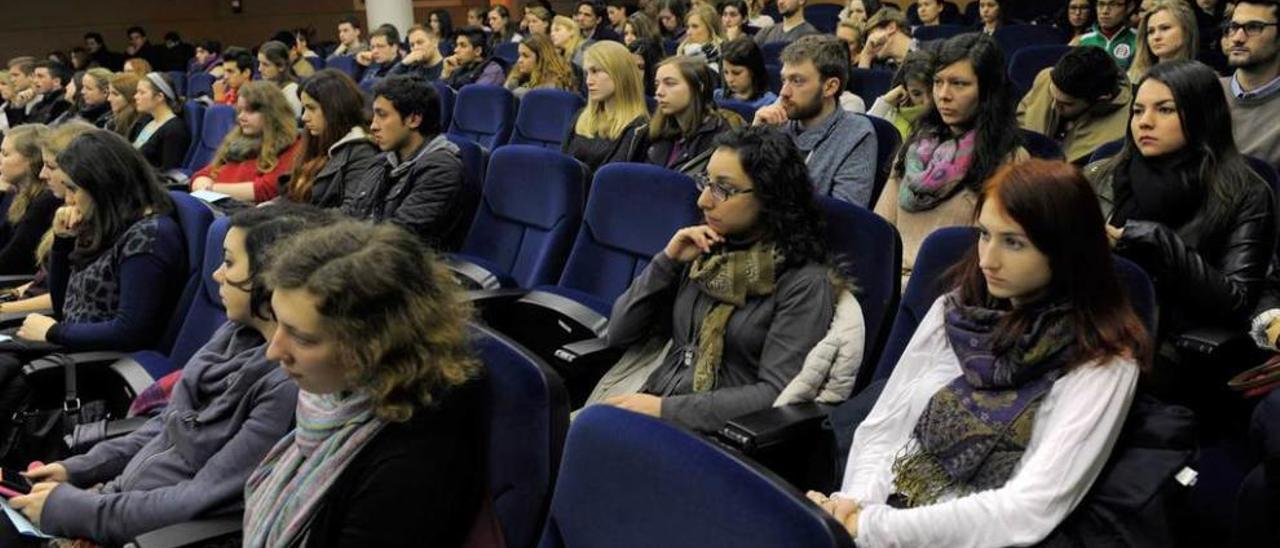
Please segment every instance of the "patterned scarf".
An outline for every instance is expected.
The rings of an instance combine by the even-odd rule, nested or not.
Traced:
[[[689,277],[704,293],[717,301],[703,318],[698,335],[698,347],[694,370],[693,391],[705,392],[715,388],[718,367],[722,360],[724,337],[729,319],[735,309],[744,305],[747,297],[769,295],[775,290],[775,270],[782,261],[782,256],[774,244],[757,242],[747,249],[734,251],[720,249],[701,256],[693,262]]]
[[[904,497],[910,508],[932,504],[949,491],[961,495],[999,487],[1008,480],[1028,445],[1039,404],[1073,359],[1074,329],[1068,305],[1043,303],[1030,329],[1013,343],[1012,347],[998,354],[993,345],[1004,318],[1011,312],[960,304],[954,294],[948,297],[945,324],[946,335],[959,360],[963,374],[935,393],[914,428],[914,439],[895,460],[892,467],[896,492]]]
[[[328,489],[357,454],[387,423],[375,416],[371,399],[367,394],[359,393],[342,398],[335,395],[318,395],[300,390],[296,416],[297,428],[276,444],[248,480],[246,488],[246,506],[244,528],[244,547],[249,548],[277,547],[297,545],[304,537],[311,519],[320,505]]]
[[[910,144],[905,157],[905,167],[899,194],[899,203],[903,210],[913,212],[929,210],[951,196],[968,171],[973,159],[976,131],[970,130],[956,139],[940,140],[934,137],[924,137]]]

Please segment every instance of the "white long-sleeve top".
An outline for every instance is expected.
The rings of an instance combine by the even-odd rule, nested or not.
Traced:
[[[856,431],[841,490],[833,495],[856,500],[862,507],[856,541],[861,548],[922,546],[973,547],[1031,545],[1043,539],[1077,506],[1101,471],[1118,436],[1132,400],[1140,369],[1132,359],[1112,358],[1106,364],[1083,363],[1056,381],[1037,412],[1029,444],[1011,478],[999,488],[959,497],[948,497],[930,506],[899,510],[884,504],[893,491],[892,462],[912,436],[914,427],[932,395],[962,373],[944,330],[944,298],[937,300],[916,330],[871,413]]]

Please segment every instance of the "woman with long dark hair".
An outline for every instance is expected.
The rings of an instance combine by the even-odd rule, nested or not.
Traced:
[[[284,43],[272,40],[265,43],[260,47],[258,55],[258,67],[262,81],[272,82],[280,88],[285,98],[297,117],[301,116],[302,107],[298,93],[299,79],[293,68],[290,56],[290,48]]]
[[[807,353],[822,337],[833,316],[836,288],[832,281],[822,222],[802,156],[789,137],[770,127],[745,127],[717,137],[705,174],[698,175],[699,203],[706,223],[679,230],[614,305],[608,329],[608,345],[620,348],[642,343],[654,335],[672,340],[671,348],[635,392],[596,397],[596,401],[659,417],[699,431],[715,431],[733,417],[768,407],[799,371]]]
[[[487,13],[487,21],[492,31],[490,46],[495,47],[500,44],[507,42],[520,42],[524,39],[523,35],[519,32],[519,26],[517,22],[511,20],[510,13],[507,7],[500,4],[494,4]]]
[[[721,72],[724,80],[724,86],[715,90],[714,95],[715,100],[728,99],[746,102],[757,108],[773,104],[778,98],[770,89],[762,52],[757,44],[749,36],[728,41],[723,44]]]
[[[303,83],[301,94],[303,109],[302,121],[304,127],[301,156],[294,162],[292,173],[285,184],[281,185],[280,196],[290,201],[309,204],[328,209],[341,207],[348,198],[354,199],[354,186],[379,158],[379,148],[370,140],[364,108],[364,98],[354,81],[343,72],[333,69],[323,69]]]
[[[889,180],[875,207],[875,212],[896,226],[903,239],[903,275],[908,277],[920,245],[928,234],[939,227],[963,225],[970,221],[982,183],[1001,165],[1026,153],[1020,149],[1020,137],[1005,69],[1005,58],[996,42],[986,34],[972,33],[954,37],[944,42],[936,54],[932,93],[933,107],[918,118],[910,136],[901,148]]]
[[[1094,193],[1076,168],[1064,162],[1032,160],[1001,167],[984,185],[973,220],[980,236],[976,247],[952,270],[956,288],[939,298],[919,324],[868,416],[856,428],[840,491],[830,497],[811,491],[809,496],[844,525],[860,546],[1005,546],[1034,544],[1049,535],[1086,495],[1107,460],[1128,414],[1142,365],[1149,359],[1149,336],[1131,308],[1116,272]]]
[[[1172,346],[1172,336],[1200,326],[1242,330],[1263,288],[1268,267],[1274,253],[1277,233],[1274,200],[1268,185],[1249,167],[1232,138],[1231,117],[1222,86],[1212,68],[1195,61],[1170,61],[1153,66],[1138,86],[1123,147],[1115,157],[1087,166],[1086,173],[1097,188],[1116,252],[1137,262],[1154,278],[1161,311],[1160,351],[1152,377],[1159,395],[1185,402],[1193,394],[1206,395],[1212,391],[1202,389],[1206,376],[1222,376],[1226,371],[1198,363]]]
[[[1096,17],[1095,0],[1066,0],[1057,17],[1057,27],[1069,38],[1068,43],[1073,46],[1077,45],[1081,37],[1092,30]]]

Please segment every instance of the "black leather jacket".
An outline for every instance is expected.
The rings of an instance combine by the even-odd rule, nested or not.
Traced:
[[[636,148],[631,157],[633,161],[647,163],[663,167],[689,175],[699,174],[704,170],[714,149],[713,144],[715,136],[732,128],[730,122],[718,112],[715,112],[686,139],[678,156],[668,163],[668,159],[676,143],[673,139],[662,139],[651,141],[647,139],[649,128],[647,124],[636,128],[636,138],[631,141]]]

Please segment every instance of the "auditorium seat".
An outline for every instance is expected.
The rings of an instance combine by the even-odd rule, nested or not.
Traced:
[[[1066,40],[1062,32],[1053,26],[1045,25],[1013,24],[998,27],[992,36],[1005,54],[1007,60],[1022,48],[1031,46],[1064,44]]]
[[[204,118],[207,107],[201,101],[190,100],[184,105],[182,115],[190,134],[190,145],[183,162],[183,166],[189,166],[192,158],[199,148],[200,144],[201,131],[203,127]]]
[[[767,64],[765,67],[766,76],[768,80],[768,86],[769,90],[776,94],[780,94],[783,83],[781,75],[781,64]]]
[[[782,63],[780,58],[782,50],[790,43],[783,41],[776,41],[765,44],[761,48],[765,65],[781,67]]]
[[[912,36],[921,44],[937,40],[944,40],[957,35],[974,31],[971,27],[960,24],[942,24],[933,26],[919,26],[912,32]]]
[[[326,63],[324,59],[318,56],[316,57],[305,57],[306,61],[310,64],[315,71],[319,71],[326,68]]]
[[[495,57],[499,58],[506,62],[506,68],[515,64],[519,56],[519,43],[515,42],[504,42],[496,46],[493,53]]]
[[[185,166],[186,171],[194,172],[210,163],[223,140],[236,124],[236,113],[234,107],[227,105],[213,105],[206,109],[197,146],[191,153]]]
[[[1034,45],[1021,47],[1015,52],[1009,55],[1008,76],[1016,89],[1018,99],[1030,91],[1038,74],[1044,69],[1053,67],[1065,54],[1071,50],[1071,46],[1054,44]]]
[[[757,108],[748,102],[731,99],[721,99],[716,101],[718,107],[732,111],[741,116],[746,123],[750,124],[754,118]]]
[[[570,427],[563,460],[540,548],[634,547],[699,548],[710,546],[755,547],[852,547],[852,540],[842,526],[789,485],[767,471],[723,448],[662,421],[608,406],[594,406],[582,411]]]
[[[892,85],[894,73],[888,70],[876,68],[869,69],[851,68],[849,73],[850,79],[847,88],[864,100],[865,105],[874,105],[876,99],[888,92]]]
[[[1123,147],[1124,139],[1118,139],[1099,146],[1090,156],[1089,163],[1093,163],[1103,159],[1111,157],[1120,152]]]
[[[456,101],[456,92],[446,84],[438,80],[432,83],[437,92],[440,100],[441,110],[441,128],[447,131],[452,121],[454,108]]]
[[[1023,147],[1027,150],[1031,157],[1035,158],[1051,160],[1065,160],[1065,156],[1059,143],[1046,135],[1027,129],[1020,129]]]
[[[206,72],[200,72],[190,75],[187,79],[187,92],[189,98],[197,98],[203,96],[213,97],[212,85],[216,79],[213,75]]]
[[[452,122],[448,128],[448,134],[470,139],[491,151],[509,140],[515,122],[515,102],[511,92],[501,86],[472,84],[463,87],[457,94]]]
[[[525,94],[520,102],[509,144],[519,144],[534,145],[559,151],[569,126],[578,111],[584,106],[585,102],[579,94],[557,89],[534,89]]]
[[[355,78],[359,71],[359,68],[354,58],[349,56],[338,56],[326,60],[326,67],[338,70],[353,78]]]
[[[805,20],[818,29],[821,33],[828,34],[833,34],[839,23],[839,13],[845,7],[837,4],[808,4],[805,8]]]
[[[495,289],[501,287],[531,287],[556,283],[581,223],[585,189],[585,170],[577,161],[558,152],[528,145],[508,145],[493,152],[477,213],[461,250],[448,260],[456,276],[472,289]]]
[[[165,74],[173,84],[174,90],[180,100],[187,97],[187,77],[184,71],[167,71]]]
[[[452,232],[440,243],[440,250],[447,252],[457,251],[465,238],[480,200],[489,163],[489,152],[476,143],[464,137],[453,135],[446,135],[447,139],[459,148],[459,154],[463,164],[463,194],[458,206],[464,209],[466,218],[465,224]]]
[[[891,122],[876,116],[866,116],[871,123],[875,133],[877,145],[876,159],[877,163],[873,191],[869,204],[874,207],[890,176],[899,148],[902,144],[902,136]]]

